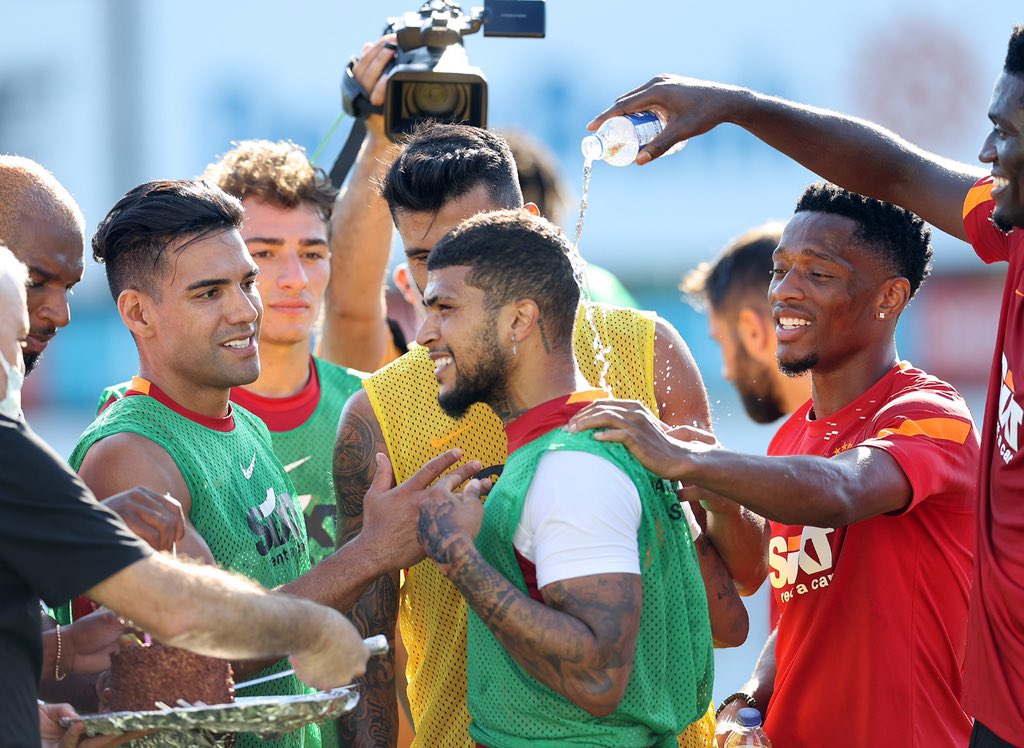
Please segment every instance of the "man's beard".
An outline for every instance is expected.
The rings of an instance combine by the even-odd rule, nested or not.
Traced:
[[[462,418],[473,404],[480,402],[493,406],[505,400],[507,389],[507,376],[510,362],[508,357],[497,343],[494,328],[490,327],[474,343],[466,352],[467,359],[476,356],[478,362],[472,367],[460,368],[459,359],[453,355],[453,362],[456,372],[456,381],[454,386],[439,395],[438,402],[443,411],[451,418]]]
[[[786,415],[779,398],[773,387],[772,373],[768,367],[760,364],[739,345],[736,366],[737,370],[736,387],[747,415],[756,423],[771,423]]]
[[[794,361],[785,362],[780,358],[778,358],[779,368],[782,373],[788,376],[793,377],[799,376],[813,369],[818,364],[820,356],[816,351],[808,354],[802,358]]]
[[[25,367],[25,376],[29,375],[35,368],[38,364],[42,357],[43,351],[37,352],[26,352],[23,353],[23,359]]]

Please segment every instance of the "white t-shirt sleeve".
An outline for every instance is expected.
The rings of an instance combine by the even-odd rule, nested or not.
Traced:
[[[536,565],[538,589],[559,581],[595,574],[610,573],[640,574],[637,534],[641,516],[641,501],[636,487],[624,471],[604,458],[587,452],[559,450],[544,454],[539,461],[525,500],[522,513],[513,540],[516,550]]]

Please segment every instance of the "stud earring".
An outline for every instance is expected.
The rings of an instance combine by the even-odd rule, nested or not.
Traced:
[[[879,320],[884,320],[885,318],[885,313],[883,312],[879,312],[878,315],[877,314]]]

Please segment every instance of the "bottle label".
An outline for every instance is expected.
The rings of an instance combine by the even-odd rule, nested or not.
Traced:
[[[645,111],[623,115],[634,125],[638,140],[639,148],[645,146],[661,133],[663,128],[660,120],[654,112]]]

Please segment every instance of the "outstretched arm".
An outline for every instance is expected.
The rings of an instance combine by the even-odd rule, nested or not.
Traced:
[[[660,75],[621,97],[588,126],[593,129],[610,116],[652,108],[665,116],[667,123],[664,132],[641,151],[636,160],[641,165],[663,154],[673,143],[702,134],[725,122],[739,125],[760,139],[822,177],[841,187],[907,208],[944,231],[966,241],[961,212],[966,192],[985,173],[982,169],[943,158],[922,149],[886,129],[868,121],[731,86],[672,75]]]
[[[623,443],[647,469],[668,479],[698,486],[750,508],[763,517],[787,524],[804,524],[819,527],[841,527],[875,516],[904,509],[913,497],[910,482],[894,457],[881,450],[863,446],[852,448],[832,458],[809,456],[764,457],[732,452],[706,442],[707,435],[684,427],[669,430],[638,402],[605,400],[595,402],[574,416],[570,424],[570,430],[606,429],[595,434],[595,440]]]
[[[331,258],[331,276],[325,298],[323,331],[318,354],[328,361],[364,371],[376,371],[384,356],[390,331],[387,327],[383,294],[387,266],[392,242],[393,224],[387,206],[377,192],[377,182],[393,155],[394,147],[383,132],[383,116],[371,115],[366,121],[367,135],[348,180],[336,198],[332,214],[330,236]],[[395,39],[391,35],[366,46],[354,69],[356,78],[370,94],[371,103],[382,105],[386,80],[381,73],[394,56],[394,51],[385,45]]]

